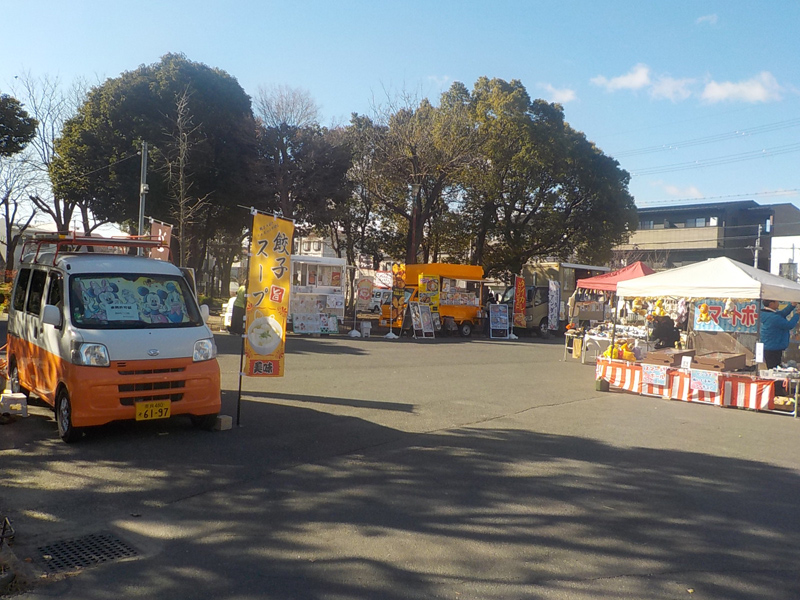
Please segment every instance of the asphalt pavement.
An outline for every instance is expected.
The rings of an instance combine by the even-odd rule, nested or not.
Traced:
[[[19,597],[27,599],[185,598],[262,599],[621,599],[791,599],[800,597],[800,522],[796,499],[800,494],[800,421],[784,416],[595,391],[593,367],[563,357],[563,340],[407,339],[289,336],[284,378],[243,379],[239,395],[239,337],[218,334],[225,413],[240,421],[231,431],[197,432],[186,419],[115,424],[95,429],[76,445],[62,444],[48,408],[34,405],[31,416],[0,428],[0,514],[10,516],[17,531],[13,550],[36,587]],[[73,542],[80,550],[89,536],[105,536],[131,552],[94,567],[48,573],[48,554]]]

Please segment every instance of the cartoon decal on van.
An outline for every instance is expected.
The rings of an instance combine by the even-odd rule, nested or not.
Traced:
[[[83,277],[75,275],[71,279],[73,321],[76,326],[126,324],[131,325],[135,322],[146,324],[179,324],[191,321],[186,308],[186,304],[180,283],[173,278],[143,277],[129,279],[123,276]]]

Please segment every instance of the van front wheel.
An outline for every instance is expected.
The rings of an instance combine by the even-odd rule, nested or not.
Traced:
[[[61,389],[58,393],[55,405],[55,415],[58,427],[59,435],[64,442],[69,443],[75,442],[80,438],[81,434],[80,430],[74,427],[72,423],[72,409],[69,395],[65,389]]]

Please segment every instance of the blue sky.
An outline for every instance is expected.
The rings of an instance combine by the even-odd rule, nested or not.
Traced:
[[[80,76],[95,82],[156,61],[167,52],[183,52],[189,59],[228,71],[252,97],[260,86],[283,85],[307,90],[321,108],[323,125],[347,123],[351,112],[369,114],[373,106],[405,92],[437,102],[439,94],[457,80],[471,88],[479,76],[521,80],[531,96],[562,103],[567,120],[632,174],[630,189],[639,207],[703,198],[710,201],[752,199],[762,203],[792,202],[800,206],[800,41],[800,1],[683,1],[662,2],[597,0],[525,1],[517,0],[293,1],[230,1],[186,0],[121,2],[117,0],[0,0],[0,13],[4,18],[4,55],[0,65],[0,90],[8,92],[17,73],[58,76],[65,84]]]

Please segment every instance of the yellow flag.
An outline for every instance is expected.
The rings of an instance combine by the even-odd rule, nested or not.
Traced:
[[[246,315],[245,363],[244,374],[248,376],[283,376],[284,364],[285,331],[288,313],[291,277],[291,244],[294,226],[292,221],[273,216],[256,213],[253,220]]]

